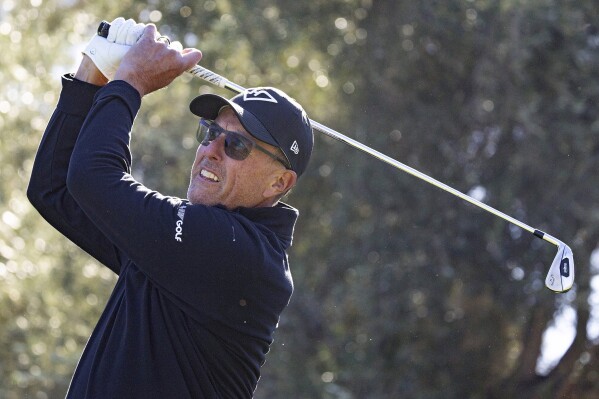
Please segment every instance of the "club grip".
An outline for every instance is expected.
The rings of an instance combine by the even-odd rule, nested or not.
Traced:
[[[109,31],[110,27],[110,23],[106,21],[102,21],[98,27],[97,32],[98,35],[107,39]]]

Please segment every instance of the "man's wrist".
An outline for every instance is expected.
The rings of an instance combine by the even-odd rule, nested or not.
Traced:
[[[87,55],[83,55],[83,58],[76,73],[75,72],[74,78],[78,80],[92,84],[98,86],[103,86],[107,84],[108,80],[96,66],[93,62]]]
[[[119,68],[115,74],[114,80],[121,80],[127,83],[131,86],[136,90],[137,90],[141,98],[146,94],[144,85],[142,81],[138,78],[136,74],[130,71],[127,67],[122,67],[124,68],[119,67]]]

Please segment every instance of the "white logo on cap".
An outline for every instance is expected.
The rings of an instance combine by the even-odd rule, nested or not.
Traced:
[[[297,155],[299,152],[299,146],[297,142],[298,141],[294,141],[291,147],[290,148],[291,151]]]
[[[250,89],[244,92],[244,98],[243,96],[244,101],[260,101],[278,103],[276,99],[269,93],[265,90],[259,89]]]

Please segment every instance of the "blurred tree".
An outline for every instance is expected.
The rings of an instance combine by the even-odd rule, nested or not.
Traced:
[[[592,293],[591,255],[599,242],[597,165],[599,158],[599,34],[596,2],[500,1],[397,2],[380,0],[248,1],[223,0],[84,2],[49,0],[5,0],[0,7],[0,45],[10,56],[0,57],[0,163],[0,398],[62,398],[82,349],[108,297],[116,278],[45,224],[26,201],[25,191],[36,147],[58,97],[61,74],[75,69],[82,49],[100,21],[121,15],[156,24],[161,32],[204,51],[203,65],[245,86],[274,85],[287,91],[303,103],[311,117],[519,218],[566,240],[573,248],[578,267],[575,290],[565,295],[553,295],[541,287],[555,249],[491,216],[318,133],[312,164],[288,200],[302,211],[291,256],[296,292],[283,316],[255,398],[460,398],[591,398],[599,395],[597,336],[587,333]],[[145,99],[133,132],[134,174],[147,185],[169,194],[184,196],[195,146],[195,121],[188,112],[187,102],[200,92],[227,93],[187,76]],[[555,366],[540,370],[544,335],[562,309],[575,309],[577,322],[574,342]]]

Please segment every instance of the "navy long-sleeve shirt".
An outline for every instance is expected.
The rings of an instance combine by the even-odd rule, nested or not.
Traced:
[[[67,398],[251,398],[253,394],[281,312],[288,303],[293,287],[286,252],[291,243],[297,210],[282,203],[270,208],[242,208],[232,211],[219,207],[193,205],[182,199],[164,196],[143,186],[130,175],[131,159],[129,148],[130,132],[141,102],[140,94],[125,81],[114,81],[101,88],[75,80],[65,74],[60,99],[40,144],[28,190],[28,198],[46,220],[71,240],[119,275],[115,288],[85,348],[70,384]]]

